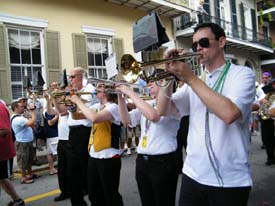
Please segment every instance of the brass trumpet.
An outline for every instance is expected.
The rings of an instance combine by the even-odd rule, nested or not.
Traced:
[[[125,80],[130,83],[135,83],[138,79],[139,77],[145,80],[146,81],[158,81],[162,79],[171,78],[175,76],[169,72],[165,71],[162,72],[154,75],[155,76],[147,75],[145,71],[149,68],[158,65],[174,61],[183,60],[190,64],[192,70],[196,70],[199,66],[199,58],[201,55],[197,53],[194,53],[190,52],[179,56],[165,59],[155,60],[147,62],[138,62],[132,55],[128,54],[123,55],[121,59],[121,72]]]

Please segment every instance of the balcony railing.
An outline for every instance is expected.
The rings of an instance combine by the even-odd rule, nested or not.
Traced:
[[[227,36],[235,39],[247,42],[256,43],[257,43],[264,46],[272,48],[272,40],[270,37],[266,36],[262,33],[256,32],[256,28],[255,30],[244,27],[221,19],[213,16],[208,15],[204,15],[203,18],[203,22],[213,22],[218,24],[224,29]],[[191,18],[190,14],[186,14],[184,15],[176,18],[174,22],[176,31],[183,30],[191,27],[195,27],[197,25],[197,21],[196,17]]]

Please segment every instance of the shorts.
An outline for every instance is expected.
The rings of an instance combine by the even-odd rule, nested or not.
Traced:
[[[134,138],[132,137],[139,138],[141,133],[140,132],[140,125],[136,125],[138,126],[132,128],[128,127],[127,130],[127,137],[130,138]]]
[[[57,155],[57,149],[58,141],[58,137],[54,137],[52,138],[47,138],[46,140],[47,150],[48,154]]]
[[[33,146],[33,142],[17,142],[16,140],[15,144],[17,160],[17,163],[19,167],[21,170],[25,170],[29,169],[32,165],[34,154]]]
[[[126,138],[126,128],[123,126],[121,126],[120,135],[120,142],[125,142]]]
[[[8,160],[3,160],[5,161],[0,161],[0,180],[9,178],[12,174],[12,161]]]

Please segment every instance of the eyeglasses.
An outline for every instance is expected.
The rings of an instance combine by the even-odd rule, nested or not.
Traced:
[[[70,75],[67,77],[73,79],[77,76],[82,74],[76,74],[74,75]]]
[[[201,38],[199,41],[195,42],[193,42],[192,46],[192,50],[195,52],[197,52],[197,46],[200,45],[200,47],[204,48],[208,48],[210,44],[210,40],[216,40],[214,39],[210,39],[206,37],[205,38]]]

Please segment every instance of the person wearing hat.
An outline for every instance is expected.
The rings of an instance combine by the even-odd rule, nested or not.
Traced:
[[[274,129],[275,131],[274,124],[274,120],[271,118],[263,119],[260,114],[259,116],[261,129],[261,135],[263,144],[262,148],[267,150],[266,151],[267,156],[267,160],[265,163],[267,166],[275,164],[275,159],[274,150],[275,144]],[[270,104],[271,91],[266,90],[265,88],[269,88],[268,83],[269,85],[272,81],[272,77],[270,72],[263,72],[262,77],[262,84],[260,85],[259,96],[260,111],[263,106],[264,108],[266,104]]]
[[[21,180],[21,184],[29,184],[34,182],[34,178],[38,176],[34,174],[33,173],[32,169],[33,153],[33,132],[32,127],[36,126],[35,125],[36,120],[35,109],[34,104],[30,104],[28,107],[31,113],[31,118],[29,119],[23,116],[25,108],[25,105],[17,101],[16,101],[11,104],[12,112],[13,110],[15,118],[14,116],[12,123],[11,121],[11,125],[14,132],[16,140],[15,142],[15,146],[17,155],[17,163],[21,171],[22,176]]]

